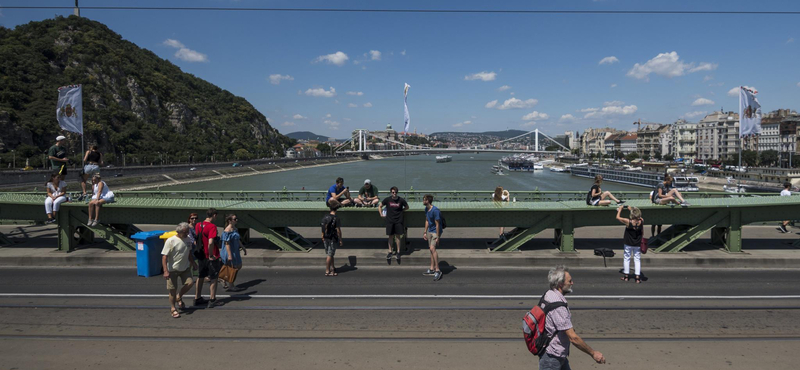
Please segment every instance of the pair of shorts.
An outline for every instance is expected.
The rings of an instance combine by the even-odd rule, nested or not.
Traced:
[[[428,240],[428,244],[430,249],[434,249],[436,247],[436,243],[439,239],[439,235],[435,232],[431,233],[432,232],[428,232],[427,236]]]
[[[386,235],[401,235],[405,233],[404,226],[402,223],[387,223],[386,228]]]
[[[323,239],[324,246],[326,255],[330,257],[334,257],[338,243],[338,241],[331,239]]]
[[[104,197],[100,198],[103,200],[107,203],[114,203],[115,201],[115,197],[113,194],[109,194]],[[94,199],[98,199],[95,197],[91,198]]]
[[[61,165],[61,166],[54,168],[53,169],[54,172],[59,174],[60,175],[67,175],[68,173],[66,164]]]
[[[207,277],[212,280],[216,279],[222,266],[222,263],[220,259],[212,260],[206,259],[204,260],[198,261],[199,270],[198,273],[198,278],[202,279]]]
[[[183,282],[182,286],[187,286],[193,283],[191,268],[189,268],[183,271],[169,271],[169,277],[166,282],[167,290],[176,290],[178,286],[178,278]]]
[[[598,206],[600,201],[601,201],[601,198],[597,198],[597,199],[591,201],[591,205],[594,206]]]
[[[100,169],[98,165],[96,164],[86,164],[83,169],[83,173],[86,175],[92,176],[100,173]]]

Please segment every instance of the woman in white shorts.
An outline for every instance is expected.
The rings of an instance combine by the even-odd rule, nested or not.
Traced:
[[[630,214],[630,218],[625,218],[621,217],[621,212],[624,206],[618,206],[616,219],[626,226],[624,234],[624,244],[623,275],[621,280],[625,281],[629,281],[630,275],[630,261],[633,256],[635,272],[634,277],[637,284],[641,282],[641,264],[640,260],[641,252],[641,244],[643,236],[643,220],[641,210],[636,207],[628,207]]]
[[[45,200],[45,207],[48,218],[46,222],[48,224],[56,222],[56,215],[62,203],[67,201],[66,194],[66,189],[67,185],[62,176],[57,173],[54,173],[46,184],[47,193],[47,197]]]
[[[98,223],[99,213],[102,205],[108,203],[112,203],[115,201],[114,194],[108,187],[104,181],[102,181],[100,175],[95,175],[92,177],[93,191],[92,199],[89,203],[89,207],[88,211],[89,215],[89,220],[87,223],[88,226],[96,226]]]

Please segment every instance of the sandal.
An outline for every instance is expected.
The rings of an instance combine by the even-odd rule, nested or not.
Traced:
[[[622,281],[629,281],[629,277],[631,277],[627,274],[623,274],[623,276],[621,278]]]
[[[183,310],[185,310],[186,307],[184,302],[182,301],[182,297],[181,299],[177,299],[177,305],[178,309]]]
[[[635,278],[635,282],[638,284],[640,284],[642,281],[640,276],[638,275],[636,275]]]
[[[180,314],[177,310],[173,308],[171,311],[172,317],[175,318],[180,318]]]
[[[333,269],[330,274],[330,276],[338,276],[338,272],[337,274],[335,269]]]
[[[326,271],[325,274],[325,276],[332,276],[331,273]]]

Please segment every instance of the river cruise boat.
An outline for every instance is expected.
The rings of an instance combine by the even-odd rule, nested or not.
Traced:
[[[649,188],[655,188],[659,183],[663,182],[664,175],[660,173],[644,172],[639,169],[629,169],[603,168],[595,166],[572,166],[570,169],[572,175],[593,179],[597,174],[602,175],[604,181],[621,183]],[[699,191],[698,187],[699,179],[693,176],[683,176],[673,175],[674,181],[672,186],[683,192],[695,192]]]
[[[699,180],[697,177],[691,176],[679,176],[673,175],[673,187],[677,189],[681,192],[698,192],[699,190],[698,186]]]
[[[516,172],[520,171],[525,172],[530,172],[534,171],[536,166],[535,162],[536,158],[531,155],[515,155],[503,157],[500,161],[501,165],[504,169],[509,171]]]
[[[551,167],[550,170],[551,172],[555,172],[562,173],[568,171],[564,168],[560,167]]]
[[[439,163],[451,162],[452,160],[452,156],[446,155],[439,155],[441,156],[436,156],[436,162]]]

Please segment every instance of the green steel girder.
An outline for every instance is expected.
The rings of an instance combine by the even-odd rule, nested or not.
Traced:
[[[665,242],[660,246],[654,249],[655,252],[661,252],[665,251],[673,253],[680,251],[706,232],[717,226],[729,217],[729,213],[720,211],[721,212],[716,212],[706,219],[681,233]]]
[[[11,240],[6,237],[1,231],[0,234],[0,247],[9,245],[13,244]]]
[[[299,236],[301,241],[309,242],[307,240],[287,227],[281,232],[266,225],[257,219],[245,214],[238,214],[237,217],[247,222],[250,228],[254,229],[260,233],[270,242],[274,244],[282,250],[289,252],[309,252],[311,248],[306,248],[297,243],[293,237],[293,235]]]
[[[555,223],[560,220],[560,215],[556,214],[548,214],[550,215],[545,215],[532,226],[517,234],[512,236],[508,240],[491,250],[491,252],[506,252],[518,250],[523,245],[535,237],[539,233],[549,228],[552,228]]]

